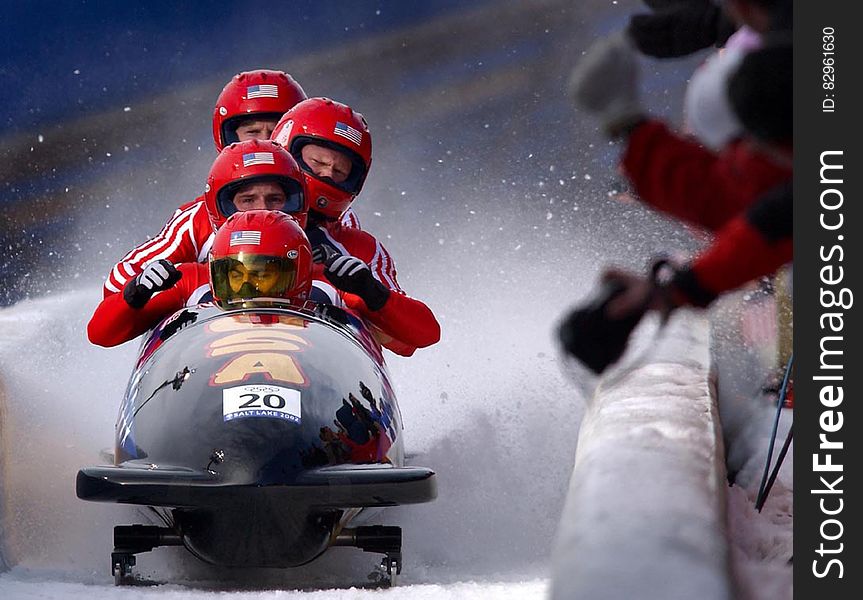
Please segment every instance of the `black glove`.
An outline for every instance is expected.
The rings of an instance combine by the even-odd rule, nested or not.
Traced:
[[[628,33],[643,54],[659,58],[681,57],[725,41],[734,30],[720,8],[710,0],[695,0],[669,5],[653,13],[635,15],[631,17],[628,28]]]
[[[312,254],[313,262],[324,264],[331,260],[343,255],[329,244],[323,243],[313,247]]]
[[[630,335],[647,310],[647,303],[642,303],[622,318],[610,319],[606,313],[608,304],[627,291],[626,283],[614,280],[606,280],[590,301],[569,313],[558,327],[558,337],[565,351],[579,360],[596,374],[602,373],[606,368],[620,359],[626,349]]]
[[[181,279],[182,273],[169,261],[165,259],[161,259],[150,264],[139,274],[125,285],[123,292],[124,299],[129,306],[136,309],[142,308],[156,292],[170,288]]]
[[[594,296],[585,304],[570,312],[558,327],[558,337],[565,351],[579,360],[596,374],[601,374],[606,368],[620,359],[626,349],[631,334],[648,310],[659,311],[663,324],[677,307],[666,280],[675,274],[675,269],[666,258],[655,260],[648,277],[611,269],[604,273],[601,286]]]
[[[371,272],[367,264],[354,256],[337,254],[332,254],[326,261],[325,275],[337,289],[354,294],[362,298],[370,310],[375,311],[380,310],[389,298],[390,290],[376,279]]]

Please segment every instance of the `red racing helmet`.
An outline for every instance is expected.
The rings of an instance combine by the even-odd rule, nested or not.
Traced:
[[[205,189],[205,204],[214,229],[218,230],[230,215],[240,210],[234,203],[235,194],[249,184],[271,182],[278,183],[284,191],[286,198],[284,205],[277,210],[291,215],[299,222],[301,227],[306,227],[307,208],[304,177],[293,157],[281,146],[269,140],[248,140],[243,142],[233,143],[222,151],[211,166]]]
[[[302,305],[308,297],[312,283],[312,255],[309,241],[299,223],[291,216],[278,211],[266,210],[251,210],[231,215],[216,233],[210,253],[209,262],[211,289],[215,301],[224,308],[241,305],[250,300],[283,299]]]
[[[307,97],[301,86],[286,72],[260,69],[237,74],[224,88],[216,101],[213,117],[213,137],[218,152],[231,143],[239,141],[236,130],[241,121],[254,117],[277,120],[290,108]]]
[[[272,139],[287,148],[297,161],[306,176],[306,187],[309,200],[309,210],[322,214],[327,220],[338,220],[361,190],[371,165],[372,142],[367,124],[363,116],[346,105],[327,98],[311,98],[301,102],[286,112],[274,129]],[[337,183],[330,178],[317,176],[302,158],[302,148],[309,144],[319,145],[342,153],[351,160],[351,171],[343,182]]]

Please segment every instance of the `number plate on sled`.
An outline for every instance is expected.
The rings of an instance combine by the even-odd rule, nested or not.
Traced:
[[[229,421],[241,418],[255,417],[284,419],[296,423],[301,423],[301,394],[299,390],[277,386],[267,385],[244,385],[223,389],[223,409],[224,421]]]

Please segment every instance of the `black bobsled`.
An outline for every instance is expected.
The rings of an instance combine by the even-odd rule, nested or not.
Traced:
[[[221,566],[290,567],[310,562],[332,546],[352,546],[385,555],[379,574],[383,584],[392,583],[401,567],[401,531],[399,527],[347,525],[363,508],[427,502],[436,497],[435,473],[427,468],[405,466],[401,418],[379,345],[359,320],[335,307],[262,307],[227,311],[204,305],[185,309],[162,322],[145,340],[121,407],[116,430],[114,465],[84,468],[77,475],[77,497],[86,500],[154,506],[166,526],[134,525],[115,527],[112,569],[117,583],[130,582],[136,554],[164,545],[182,545],[201,560]]]

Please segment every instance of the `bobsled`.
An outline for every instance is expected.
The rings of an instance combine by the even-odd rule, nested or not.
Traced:
[[[302,308],[273,305],[225,311],[211,304],[185,309],[164,320],[145,338],[120,408],[116,430],[113,465],[88,467],[77,472],[76,492],[82,500],[152,506],[161,523],[115,526],[111,568],[116,584],[134,583],[135,555],[162,546],[181,545],[204,562],[230,567],[292,567],[310,562],[334,546],[350,546],[384,555],[376,574],[381,585],[392,585],[401,569],[401,528],[393,526],[372,525],[351,527],[353,520],[366,509],[432,501],[436,495],[435,473],[430,469],[405,465],[402,420],[379,344],[363,322],[337,307],[307,304]]]

